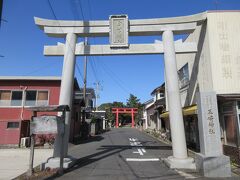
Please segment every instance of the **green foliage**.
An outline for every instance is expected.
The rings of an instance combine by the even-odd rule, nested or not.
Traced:
[[[91,123],[96,123],[97,122],[97,118],[96,117],[92,117],[91,119]]]
[[[132,94],[131,93],[129,99],[127,99],[127,105],[126,106],[130,108],[139,108],[141,104],[139,99],[135,96]]]
[[[138,113],[135,118],[135,123],[138,123],[142,117],[142,112],[143,106],[138,98],[132,94],[131,93],[128,100],[127,98],[127,107],[132,108],[138,108]]]
[[[101,104],[98,108],[99,110],[103,110],[106,111],[106,119],[107,119],[111,122],[113,123],[115,120],[115,116],[116,115],[112,114],[112,108],[117,107],[125,107],[124,103],[122,102],[115,102],[111,103],[107,103]],[[119,119],[121,119],[121,116],[119,116]]]
[[[112,107],[116,107],[114,108],[119,107],[117,108],[125,107],[124,103],[122,102],[113,102],[112,105]]]

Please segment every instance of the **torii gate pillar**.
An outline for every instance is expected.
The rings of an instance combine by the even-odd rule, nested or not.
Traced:
[[[116,122],[115,127],[118,128],[119,126],[119,117],[118,108],[116,111],[116,120],[115,124]]]
[[[75,65],[75,59],[76,61],[75,54],[75,50],[77,39],[77,35],[73,33],[68,33],[66,36],[66,49],[65,49],[63,65],[62,76],[60,94],[59,105],[67,105],[71,108],[72,108],[73,90],[74,79]],[[68,152],[68,144],[69,132],[71,120],[71,111],[66,113],[65,123],[64,140],[63,145],[64,143],[63,152],[64,157],[66,157]],[[60,135],[58,134],[55,141],[54,146],[54,151],[53,156],[56,157],[60,157],[61,139]]]
[[[172,142],[173,156],[168,157],[165,161],[171,168],[178,168],[195,169],[196,167],[194,163],[194,159],[187,156],[187,151],[185,135],[182,110],[178,83],[178,79],[176,59],[174,40],[173,32],[169,30],[163,32],[163,36],[164,56],[164,60],[166,76],[167,97],[169,106],[170,122]]]
[[[134,112],[132,108],[131,112],[132,122],[131,123],[131,127],[134,128]]]

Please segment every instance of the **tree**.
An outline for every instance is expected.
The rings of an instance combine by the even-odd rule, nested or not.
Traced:
[[[115,120],[115,116],[116,115],[112,114],[112,108],[122,107],[126,107],[125,106],[123,102],[118,102],[116,101],[112,103],[107,103],[101,104],[98,108],[99,110],[103,110],[106,111],[106,119],[108,119],[113,125]],[[119,116],[119,120],[121,123],[122,119],[122,116]]]
[[[127,99],[127,107],[132,108],[137,108],[141,105],[140,100],[141,99],[139,99],[135,96],[132,94],[131,93],[129,99]]]
[[[101,104],[98,108],[98,110],[101,110],[105,111],[105,110],[110,108],[111,106],[112,108],[112,103],[105,103]]]
[[[137,114],[135,119],[135,123],[137,123],[141,120],[142,114],[143,105],[141,104],[140,99],[139,99],[135,96],[132,94],[131,93],[128,100],[127,98],[127,107],[132,108],[138,108],[138,114]]]
[[[112,105],[113,108],[121,108],[125,107],[124,103],[122,102],[113,102]]]

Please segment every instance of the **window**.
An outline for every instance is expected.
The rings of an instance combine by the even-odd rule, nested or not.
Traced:
[[[160,98],[163,98],[165,95],[163,90],[161,90],[160,93]]]
[[[93,108],[93,101],[90,99],[86,99],[86,107],[91,108]]]
[[[233,111],[233,102],[226,102],[228,103],[223,103],[222,106],[222,112],[225,113],[232,113]]]
[[[38,91],[37,101],[37,105],[48,105],[48,91]]]
[[[17,91],[5,90],[1,90],[0,93],[0,106],[21,106],[22,104],[23,91]]]
[[[240,110],[240,101],[238,101],[237,104],[238,110]]]
[[[21,106],[22,104],[22,98],[23,92],[21,91],[12,91],[11,104],[11,106]]]
[[[10,129],[20,128],[19,127],[19,122],[8,122],[7,124],[7,128]]]
[[[37,91],[26,91],[26,98],[25,105],[28,106],[34,106],[36,103],[36,99]]]
[[[184,65],[178,72],[179,82],[180,88],[182,88],[189,84],[189,76],[188,63]]]
[[[24,96],[24,91],[20,90],[0,90],[0,107],[3,106],[22,106],[23,104],[23,99],[25,95],[25,106],[45,105],[48,105],[48,91],[44,90],[27,90]]]
[[[11,98],[11,91],[7,90],[3,90],[1,91],[0,92],[0,106],[10,106],[11,100],[10,102]]]
[[[48,91],[44,91],[28,90],[30,91],[26,91],[26,98],[25,105],[28,106],[43,105],[48,105]]]
[[[91,119],[91,114],[88,112],[86,112],[86,119]]]

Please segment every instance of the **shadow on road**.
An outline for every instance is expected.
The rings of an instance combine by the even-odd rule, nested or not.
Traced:
[[[114,148],[109,148],[104,150],[93,154],[88,156],[77,159],[76,163],[75,164],[72,168],[65,170],[63,175],[71,172],[75,170],[88,165],[95,162],[105,158],[108,157],[125,150],[124,148],[119,150],[113,149]],[[58,174],[48,178],[45,180],[55,179],[62,176]]]
[[[64,171],[64,174],[66,174],[71,172],[75,170],[83,167],[98,161],[105,158],[121,152],[128,149],[132,149],[141,147],[142,148],[151,149],[166,150],[170,150],[172,149],[171,146],[139,146],[121,145],[102,145],[104,146],[100,146],[100,148],[96,149],[99,151],[95,153],[78,159],[73,167],[69,169]],[[62,176],[63,175],[54,175],[46,180],[55,179]],[[102,138],[98,139],[101,140],[101,139]]]
[[[80,139],[72,144],[76,145],[83,144],[94,142],[99,141],[100,141],[104,139],[102,136],[98,135],[99,136],[91,136],[90,138],[86,139]]]

